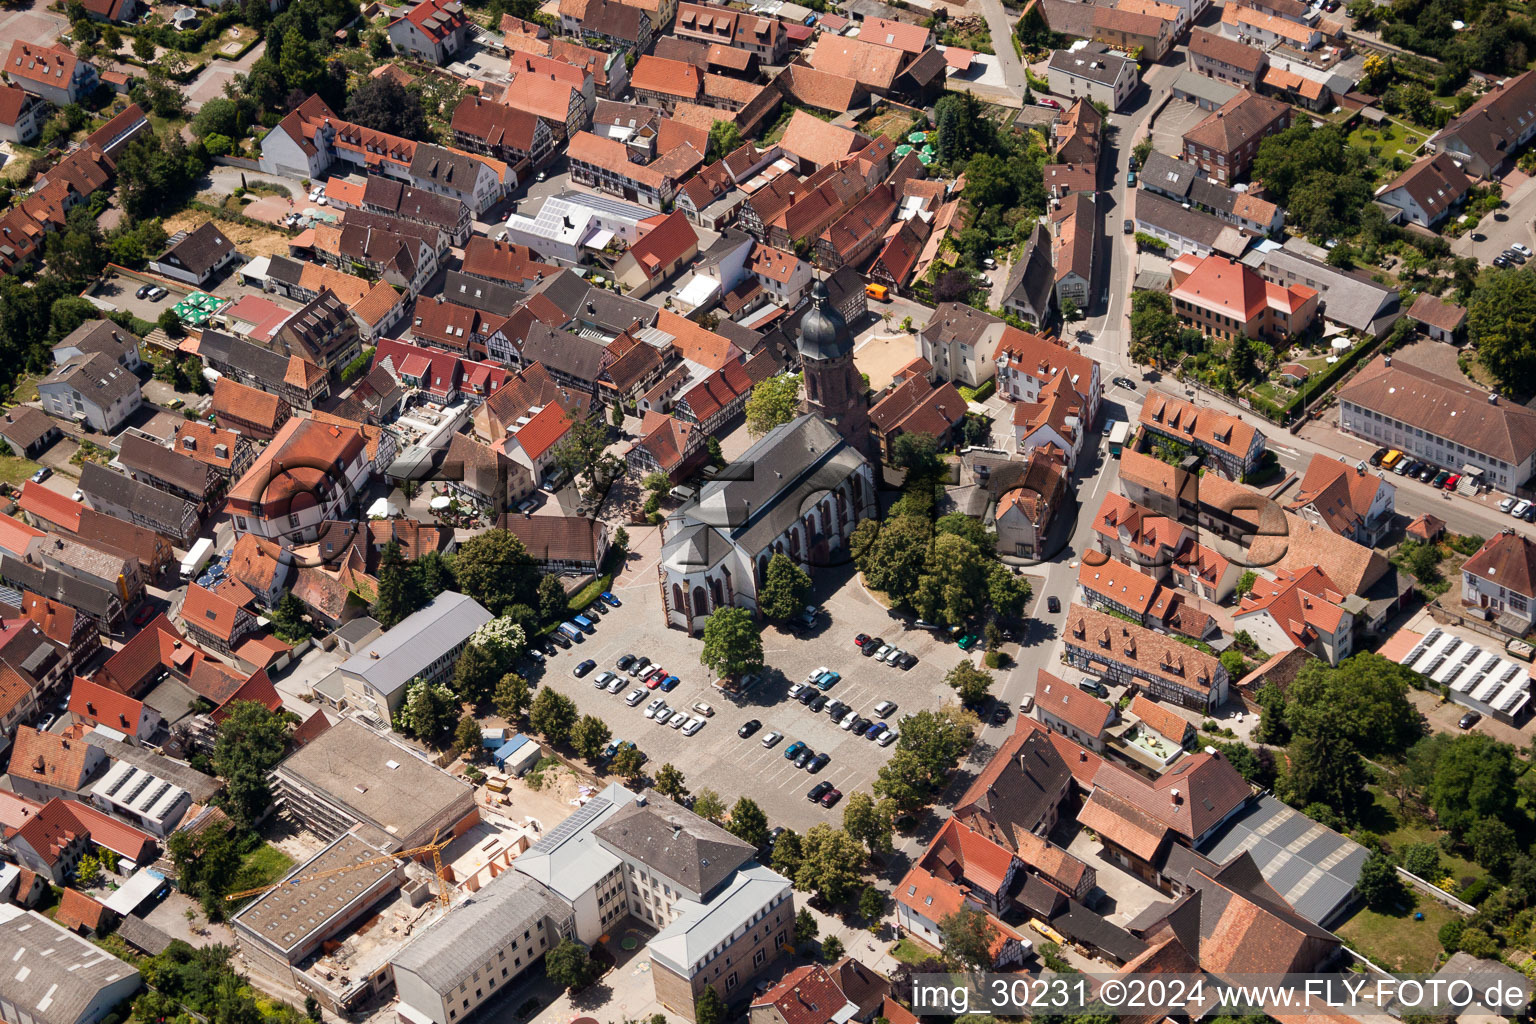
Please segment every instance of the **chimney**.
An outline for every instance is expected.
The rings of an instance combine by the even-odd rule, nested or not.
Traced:
[[[1384,356],[1384,366],[1389,367],[1392,365],[1392,358],[1390,354]]]
[[[1177,805],[1182,803],[1182,799],[1180,791],[1176,788],[1170,790],[1170,796],[1173,804]]]
[[[380,655],[377,651],[370,651],[370,658],[375,660],[379,659]]]
[[[1490,405],[1498,405],[1498,396],[1494,393],[1490,392],[1487,397],[1488,403]]]

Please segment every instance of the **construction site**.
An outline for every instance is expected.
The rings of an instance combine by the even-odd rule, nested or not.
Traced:
[[[462,832],[413,849],[384,851],[364,841],[356,832],[346,832],[314,851],[277,884],[230,895],[231,902],[249,901],[230,919],[247,969],[290,983],[334,1013],[351,1013],[378,1005],[395,987],[389,962],[413,936],[445,914],[459,895],[474,892],[512,866],[512,862],[539,838],[543,827],[533,818],[520,824],[490,813]]]

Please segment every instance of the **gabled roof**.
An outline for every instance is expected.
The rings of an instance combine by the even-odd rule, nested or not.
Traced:
[[[1272,123],[1288,116],[1290,108],[1284,103],[1244,90],[1184,134],[1183,139],[1187,144],[1211,149],[1223,154],[1236,152],[1259,135]]]
[[[1383,488],[1392,487],[1381,476],[1350,466],[1320,453],[1315,453],[1299,485],[1285,507],[1296,512],[1310,505],[1329,527],[1338,533],[1346,533],[1367,521],[1374,502]]]
[[[1255,75],[1268,61],[1262,50],[1201,28],[1194,28],[1189,36],[1189,49],[1194,54],[1211,58]]]
[[[1042,668],[1038,670],[1035,695],[1036,705],[1042,712],[1074,726],[1086,735],[1101,737],[1116,717],[1115,708],[1054,675]]]
[[[1082,559],[1077,583],[1087,592],[1124,607],[1133,615],[1143,615],[1150,608],[1159,588],[1157,580],[1118,560],[1090,553]]]
[[[1408,312],[1408,316],[1412,319],[1447,332],[1457,331],[1467,320],[1467,311],[1464,307],[1441,299],[1427,292],[1418,294]]]
[[[637,261],[642,271],[649,280],[665,272],[692,248],[697,249],[699,238],[692,225],[682,211],[674,210],[633,243],[628,251]]]
[[[984,893],[1000,894],[1005,887],[1014,859],[1011,851],[977,832],[951,816],[945,822],[918,862],[920,867],[939,878],[955,883],[964,883]]]
[[[190,629],[213,635],[226,642],[232,641],[236,627],[240,624],[240,606],[217,593],[193,583],[187,590],[187,594],[180,613],[183,623]]]
[[[868,138],[852,130],[831,124],[801,110],[795,110],[779,142],[779,146],[783,151],[820,167],[834,164],[864,148],[869,142]],[[764,216],[765,222],[770,218]],[[891,51],[899,56],[899,52]]]
[[[1536,597],[1536,543],[1513,531],[1506,529],[1488,540],[1461,568],[1464,573],[1530,598]]]
[[[1417,161],[1380,190],[1378,195],[1384,197],[1398,190],[1404,191],[1429,215],[1436,217],[1447,211],[1466,194],[1471,185],[1471,181],[1449,154],[1443,152]]]
[[[1189,401],[1153,389],[1141,409],[1139,420],[1141,425],[1199,446],[1243,458],[1249,453],[1256,436],[1262,439],[1262,433],[1251,423],[1234,415],[1196,405]]]
[[[73,791],[85,781],[86,763],[91,747],[85,740],[68,738],[62,735],[26,727],[16,730],[9,763],[9,774],[43,785],[66,791]]]
[[[624,807],[593,831],[598,839],[642,863],[662,871],[693,892],[706,898],[755,854],[755,848],[725,830],[653,791],[647,791],[642,798]]]
[[[790,972],[777,984],[753,1000],[751,1005],[754,1011],[760,1007],[774,1006],[784,1024],[827,1024],[832,1021],[843,1020],[850,1001],[837,983],[823,966],[813,964],[800,967]]]
[[[45,46],[15,38],[3,69],[14,80],[20,80],[65,89],[70,88],[80,61],[70,50],[57,44]]]
[[[1452,120],[1435,136],[1435,140],[1455,138],[1490,167],[1496,167],[1511,156],[1517,142],[1536,115],[1536,76],[1528,71],[1491,88],[1476,100],[1467,110]]]
[[[142,702],[135,700],[108,687],[77,676],[71,690],[68,709],[70,713],[88,721],[134,736],[139,729],[143,708]]]

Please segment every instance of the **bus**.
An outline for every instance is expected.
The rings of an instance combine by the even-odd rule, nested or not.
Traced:
[[[1129,436],[1129,421],[1116,421],[1111,425],[1108,435],[1108,444],[1109,452],[1116,457],[1120,455]]]

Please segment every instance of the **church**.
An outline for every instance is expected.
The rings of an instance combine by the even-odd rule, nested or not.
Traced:
[[[818,280],[812,288],[812,309],[803,317],[797,346],[802,362],[805,389],[801,416],[769,432],[701,489],[699,496],[665,519],[658,571],[667,625],[693,632],[701,631],[710,613],[720,607],[742,607],[756,612],[758,587],[764,582],[770,557],[781,551],[812,574],[816,567],[846,563],[849,540],[858,522],[878,514],[876,473],[867,453],[871,446],[867,401],[862,381],[853,364],[853,341],[844,318],[832,307],[826,285]]]

